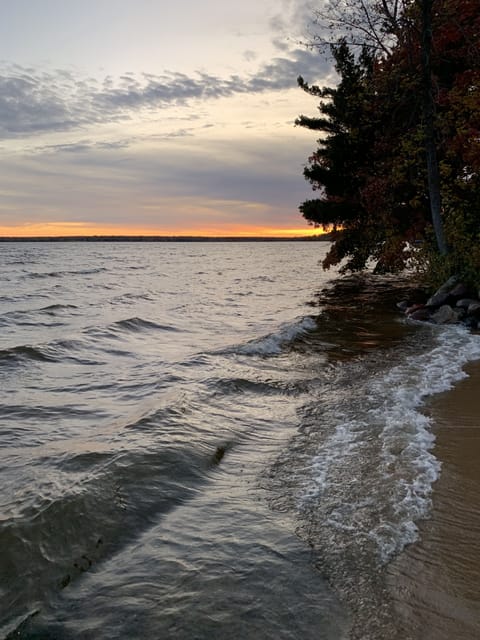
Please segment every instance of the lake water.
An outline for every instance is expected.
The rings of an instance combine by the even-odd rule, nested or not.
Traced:
[[[58,243],[3,243],[0,255],[0,485],[0,637],[31,639],[186,639],[324,640],[395,638],[398,627],[385,576],[389,563],[418,537],[418,524],[430,514],[432,487],[442,468],[434,453],[430,419],[421,411],[424,399],[460,381],[466,361],[480,358],[480,337],[459,328],[408,324],[394,309],[407,285],[403,280],[374,277],[337,279],[318,265],[328,246],[317,242],[162,243]]]

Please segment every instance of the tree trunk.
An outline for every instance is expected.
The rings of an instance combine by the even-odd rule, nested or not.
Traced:
[[[440,177],[435,137],[435,106],[433,96],[433,90],[430,58],[432,45],[432,8],[433,0],[422,0],[422,12],[423,16],[422,33],[422,64],[424,97],[423,101],[424,135],[427,166],[428,186],[431,214],[438,250],[441,255],[446,255],[448,251],[443,229],[441,210]]]

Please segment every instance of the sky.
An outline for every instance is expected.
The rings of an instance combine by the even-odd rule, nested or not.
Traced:
[[[113,234],[206,235],[298,235],[313,232],[298,212],[299,203],[313,195],[301,172],[316,144],[315,133],[293,125],[298,114],[316,114],[317,101],[296,86],[299,73],[310,83],[335,84],[330,60],[302,45],[311,28],[312,4],[304,0],[244,0],[237,2],[214,0],[25,0],[0,0],[0,236]]]

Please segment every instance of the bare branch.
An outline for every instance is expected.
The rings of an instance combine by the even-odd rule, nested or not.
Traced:
[[[322,48],[335,43],[342,39],[350,46],[357,49],[366,47],[380,56],[388,56],[396,42],[401,29],[401,22],[408,0],[328,0],[322,9],[315,9],[313,23],[319,30],[311,39],[310,46]]]

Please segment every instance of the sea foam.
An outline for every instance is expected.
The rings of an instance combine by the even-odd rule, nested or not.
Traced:
[[[434,347],[426,353],[407,356],[398,364],[358,383],[357,396],[352,392],[352,404],[339,407],[332,418],[332,427],[321,442],[311,463],[310,480],[304,485],[299,504],[301,510],[316,508],[328,526],[372,541],[377,549],[378,559],[384,563],[418,537],[417,522],[430,513],[432,488],[440,473],[441,463],[433,453],[435,439],[431,419],[422,412],[425,399],[434,394],[446,391],[467,375],[462,368],[468,361],[480,359],[480,336],[472,334],[460,326],[438,328]]]

